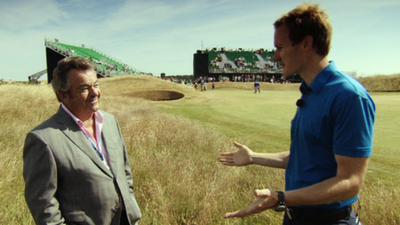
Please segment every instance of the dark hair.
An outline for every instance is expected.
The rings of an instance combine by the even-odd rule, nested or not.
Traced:
[[[58,95],[57,92],[59,90],[62,92],[69,92],[70,90],[70,85],[68,77],[68,72],[72,69],[82,70],[86,70],[90,69],[94,70],[95,66],[90,60],[82,57],[69,57],[63,59],[59,61],[56,68],[54,69],[53,74],[52,86],[54,91],[55,91],[58,101],[61,102],[61,100]]]
[[[319,8],[319,4],[313,4],[306,2],[298,6],[294,9],[284,15],[274,22],[275,29],[279,27],[284,25],[288,27],[289,33],[289,39],[293,41],[293,45],[297,45],[303,40],[305,36],[310,35],[313,39],[313,47],[317,49],[317,54],[324,56],[328,55],[330,48],[331,41],[332,35],[332,26],[327,13]]]

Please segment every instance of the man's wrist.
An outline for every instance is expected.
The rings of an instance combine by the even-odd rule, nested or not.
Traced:
[[[261,163],[262,161],[260,153],[255,152],[251,152],[249,155],[250,159],[250,164],[261,165],[263,164]]]
[[[250,160],[249,164],[255,164],[254,161],[255,153],[249,153],[249,156]]]
[[[276,191],[271,191],[271,198],[274,200],[275,204],[274,206],[276,206],[279,202],[278,192]]]
[[[273,208],[274,210],[278,212],[282,212],[286,210],[286,204],[285,195],[283,191],[275,191],[274,193],[273,191],[275,197],[274,200],[276,199],[277,203]]]

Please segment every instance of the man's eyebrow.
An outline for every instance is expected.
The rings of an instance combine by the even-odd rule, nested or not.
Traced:
[[[79,88],[84,87],[88,87],[92,85],[85,83],[82,84],[77,87]],[[99,83],[97,79],[94,83],[95,85]]]
[[[91,86],[85,83],[80,85],[77,87],[79,88]]]

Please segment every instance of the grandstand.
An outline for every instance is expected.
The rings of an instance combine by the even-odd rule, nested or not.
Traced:
[[[127,65],[113,58],[90,47],[89,48],[84,45],[79,46],[65,43],[61,43],[58,39],[45,39],[46,54],[47,62],[47,71],[52,71],[56,68],[58,61],[68,57],[78,56],[87,58],[91,60],[96,66],[95,70],[99,78],[104,77],[116,76],[121,75],[132,74],[134,75],[140,73]],[[52,72],[48,72],[48,83],[50,83],[53,77]]]
[[[273,59],[274,51],[270,51],[262,49],[254,50],[245,50],[241,49],[233,50],[226,50],[223,48],[219,49],[213,48],[214,49],[199,50],[194,54],[193,69],[194,78],[196,79],[200,77],[213,77],[218,80],[221,77],[227,77],[232,81],[234,76],[257,75],[258,77],[262,77],[266,80],[270,80],[273,76],[276,80],[280,80],[283,72],[278,62],[274,62]],[[295,75],[290,78],[290,82],[298,82],[302,79],[297,75]]]

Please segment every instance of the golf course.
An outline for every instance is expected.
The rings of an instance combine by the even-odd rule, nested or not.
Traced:
[[[290,150],[290,123],[297,109],[296,102],[300,97],[299,84],[283,84],[261,83],[261,93],[255,94],[252,82],[216,82],[214,91],[210,84],[207,91],[195,90],[193,86],[175,83],[155,77],[142,75],[143,76],[123,76],[100,79],[101,99],[100,109],[116,115],[123,134],[130,160],[135,190],[135,195],[142,212],[141,224],[282,224],[283,214],[270,210],[242,219],[223,219],[224,213],[238,210],[252,203],[256,198],[253,194],[253,190],[265,188],[276,190],[284,190],[284,170],[257,166],[237,167],[224,166],[217,160],[221,153],[235,150],[233,140],[241,143],[258,152],[278,152]],[[35,224],[24,199],[24,191],[22,151],[26,134],[57,111],[59,104],[50,85],[2,84],[0,88],[0,119],[2,127],[0,131],[0,218],[0,224]],[[374,131],[373,150],[369,163],[367,176],[360,195],[360,200],[352,206],[358,211],[362,224],[400,224],[400,218],[400,153],[400,92],[373,90],[370,94],[376,105],[376,115]]]

